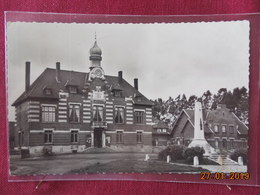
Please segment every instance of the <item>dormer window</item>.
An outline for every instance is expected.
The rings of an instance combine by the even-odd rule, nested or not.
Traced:
[[[142,101],[142,97],[141,94],[137,93],[138,94],[134,94],[135,99],[137,102],[141,102]]]
[[[120,84],[116,83],[112,85],[111,89],[114,97],[122,97],[122,86],[121,88]]]
[[[76,94],[77,92],[77,87],[75,86],[69,86],[69,93]]]
[[[121,93],[122,95],[121,91],[119,91],[115,90],[114,93],[114,97],[121,97],[122,96]]]
[[[43,90],[44,94],[45,95],[51,95],[52,94],[52,90],[49,88],[44,88],[44,92]]]

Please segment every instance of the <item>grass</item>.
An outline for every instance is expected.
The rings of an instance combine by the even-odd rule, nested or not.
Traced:
[[[184,166],[169,164],[165,162],[153,160],[148,161],[136,160],[117,160],[107,163],[102,163],[104,164],[98,163],[94,164],[87,167],[70,171],[69,174],[73,174],[77,173],[80,174],[84,174],[89,173],[87,174],[106,173],[121,173],[119,172],[126,173],[157,173],[188,172],[196,172],[209,171],[199,167],[195,167],[184,165]]]

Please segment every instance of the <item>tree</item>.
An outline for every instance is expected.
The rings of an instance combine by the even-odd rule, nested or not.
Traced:
[[[249,107],[248,102],[248,90],[244,87],[239,88],[237,87],[231,91],[224,88],[220,88],[216,94],[212,94],[209,89],[201,95],[203,96],[197,97],[196,95],[192,95],[187,99],[185,94],[179,95],[174,99],[170,96],[165,102],[163,99],[159,98],[153,101],[154,105],[153,110],[153,117],[157,119],[163,120],[165,122],[170,126],[172,125],[183,109],[194,109],[195,104],[196,100],[202,102],[203,107],[208,110],[211,109],[216,109],[219,104],[226,104],[227,108],[228,108],[241,120],[246,124],[248,124],[248,111]]]

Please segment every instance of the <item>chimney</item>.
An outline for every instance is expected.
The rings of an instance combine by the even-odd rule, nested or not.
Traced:
[[[137,91],[138,89],[138,79],[136,77],[134,80],[134,87]]]
[[[123,79],[123,73],[124,72],[120,71],[118,73],[118,83],[122,83]]]
[[[28,61],[24,64],[26,65],[25,70],[25,91],[28,92],[30,85],[30,62]]]
[[[59,84],[61,82],[60,73],[60,62],[56,62],[56,80]]]

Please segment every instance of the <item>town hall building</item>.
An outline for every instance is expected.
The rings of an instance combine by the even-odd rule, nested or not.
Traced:
[[[142,151],[149,150],[152,145],[152,109],[153,103],[144,96],[138,89],[138,79],[134,79],[134,86],[130,85],[123,77],[123,72],[119,71],[117,76],[112,76],[106,75],[101,65],[102,57],[102,52],[95,39],[94,45],[90,50],[90,63],[89,72],[82,72],[62,70],[59,62],[56,63],[56,69],[46,68],[38,78],[30,85],[30,62],[26,62],[26,68],[25,91],[11,106],[15,106],[16,114],[16,144],[18,149],[23,147],[29,149],[30,154],[42,154],[43,150],[48,149],[55,153],[76,152],[84,151],[88,148],[95,148],[109,147],[114,150],[127,151]]]

